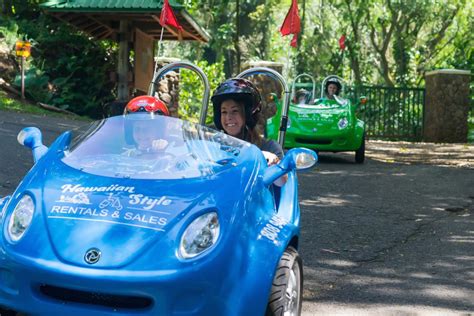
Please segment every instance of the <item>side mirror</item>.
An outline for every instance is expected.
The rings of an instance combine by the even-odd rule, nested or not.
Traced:
[[[306,170],[314,166],[317,162],[318,158],[317,154],[313,151],[305,148],[295,148],[288,151],[281,162],[278,164],[270,167],[266,169],[264,173],[263,178],[264,185],[268,186],[276,180],[285,174],[295,169],[298,170]]]
[[[18,142],[22,145],[31,149],[32,150],[33,158],[35,163],[48,151],[48,147],[45,146],[42,142],[42,133],[38,128],[34,127],[26,127],[20,131],[17,137]]]

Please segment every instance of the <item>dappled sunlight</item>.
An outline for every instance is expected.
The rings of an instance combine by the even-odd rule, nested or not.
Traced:
[[[426,214],[414,214],[415,217],[424,218],[430,218],[430,216]]]
[[[457,256],[452,259],[462,261],[464,260],[467,261],[473,261],[473,266],[474,264],[474,256],[465,255],[463,256]]]
[[[423,279],[432,279],[434,278],[433,274],[428,273],[424,272],[415,272],[407,275],[411,277],[412,278]]]
[[[456,167],[460,167],[474,169],[474,145],[468,144],[450,144],[430,143],[396,142],[369,140],[366,146],[366,156],[373,160],[385,163],[416,164],[425,164],[441,166]]]
[[[350,203],[350,201],[341,197],[337,195],[330,195],[326,196],[319,197],[315,200],[310,200],[306,199],[301,201],[300,204],[306,206],[314,206],[325,207],[338,206],[342,206],[346,205]]]
[[[474,236],[451,236],[446,240],[449,242],[473,243],[474,243]]]
[[[351,284],[355,286],[373,286],[380,285],[377,289],[378,291],[382,291],[386,293],[391,292],[391,294],[401,293],[398,289],[391,287],[387,287],[396,284],[400,284],[404,282],[401,280],[393,278],[388,278],[383,276],[383,275],[379,277],[370,276],[366,277],[361,277],[356,280],[352,280]],[[388,286],[385,288],[382,286]]]
[[[311,206],[318,205],[318,201],[316,200],[309,200],[308,199],[300,201],[300,205],[309,206]]]
[[[447,256],[438,254],[436,247],[449,247],[450,243],[462,243],[471,242],[474,236],[472,230],[467,230],[465,235],[457,233],[447,238],[438,239],[445,244],[441,244],[416,255],[424,258],[421,265],[417,259],[408,257],[404,259],[394,251],[377,251],[380,255],[374,258],[371,251],[362,253],[362,261],[352,260],[352,256],[346,251],[355,245],[347,245],[343,248],[319,248],[319,258],[310,264],[305,265],[304,274],[309,286],[304,298],[322,303],[332,303],[340,306],[345,303],[350,303],[352,307],[361,304],[366,304],[372,309],[380,303],[391,302],[390,306],[410,306],[410,304],[417,304],[424,309],[428,307],[438,310],[448,307],[459,306],[470,306],[473,293],[474,273],[468,267],[474,265],[474,256],[470,253]],[[349,292],[354,294],[349,297],[341,294]]]
[[[444,299],[452,299],[456,300],[465,299],[469,300],[472,299],[471,294],[466,293],[464,290],[458,287],[443,285],[431,285],[430,287],[425,289],[421,290],[424,296],[429,296],[433,298]]]
[[[319,263],[334,267],[346,268],[358,266],[357,265],[355,262],[347,260],[338,260],[333,259],[329,260],[321,260],[321,262]]]
[[[391,316],[456,316],[463,315],[458,312],[448,309],[423,306],[422,311],[414,305],[399,306],[395,307],[389,304],[369,304],[371,305],[363,304],[345,304],[330,302],[318,302],[315,308],[310,312],[303,311],[301,315],[304,316],[325,315],[338,316],[345,316],[349,315],[356,316],[378,316],[382,315]],[[470,314],[463,314],[466,316]]]
[[[433,262],[432,267],[437,267],[437,268],[441,267],[447,269],[456,269],[457,266],[456,262],[452,261],[447,262],[442,259],[440,259],[435,262]]]
[[[443,167],[430,165],[434,160],[418,166],[407,166],[398,161],[399,157],[408,164],[417,164],[407,156],[411,151],[408,146],[396,155],[383,157],[388,160],[393,159],[393,164],[386,164],[375,161],[369,153],[365,164],[357,165],[341,154],[328,155],[310,176],[304,178],[301,188],[302,229],[301,240],[305,279],[305,299],[312,302],[312,315],[333,315],[328,308],[318,311],[320,304],[335,305],[335,311],[344,310],[344,305],[356,308],[366,306],[358,310],[340,315],[367,315],[368,310],[373,311],[373,315],[387,315],[387,310],[393,310],[396,315],[406,315],[395,312],[411,306],[418,316],[421,309],[427,315],[449,315],[449,311],[461,312],[467,310],[474,310],[474,268],[474,256],[472,252],[474,240],[473,196],[471,171],[453,167],[445,161]],[[445,155],[439,155],[439,159],[453,160]],[[422,159],[421,152],[415,152],[421,156],[413,157]]]
[[[348,175],[348,173],[347,171],[337,170],[339,171],[322,170],[317,172],[320,174],[325,175]]]
[[[392,173],[392,176],[407,176],[407,174],[405,173]]]

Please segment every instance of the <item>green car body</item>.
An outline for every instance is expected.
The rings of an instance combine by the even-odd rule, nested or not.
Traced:
[[[365,123],[356,117],[355,109],[359,102],[355,104],[348,99],[338,98],[336,100],[332,99],[322,98],[301,103],[293,103],[295,98],[291,98],[293,102],[289,106],[287,130],[284,145],[285,148],[305,147],[317,151],[337,152],[348,151],[355,151],[355,159],[357,163],[363,163],[365,156]],[[279,124],[281,117],[281,100],[274,100],[276,104],[277,110],[276,114],[267,120],[266,131],[266,136],[271,139],[278,140]]]

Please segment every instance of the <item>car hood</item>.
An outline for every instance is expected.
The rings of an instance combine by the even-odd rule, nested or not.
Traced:
[[[256,175],[261,164],[256,156],[241,164],[204,178],[169,180],[139,180],[104,177],[88,174],[70,167],[58,160],[48,165],[39,199],[42,203],[42,208],[50,241],[55,252],[61,261],[84,266],[88,266],[86,254],[92,250],[101,251],[102,259],[93,266],[100,267],[116,267],[126,264],[160,241],[167,241],[166,245],[178,246],[180,229],[188,215],[208,209],[219,210],[223,199],[230,205],[234,205],[240,199],[245,198],[247,184],[257,179]],[[229,191],[243,191],[230,196]],[[235,190],[239,184],[242,190]],[[254,156],[259,151],[255,149]]]
[[[312,134],[313,128],[324,127],[326,128],[331,127],[337,129],[338,120],[344,117],[349,118],[351,114],[349,106],[336,106],[332,107],[316,105],[295,105],[290,108],[290,112],[291,126],[298,127],[301,131],[305,131]]]

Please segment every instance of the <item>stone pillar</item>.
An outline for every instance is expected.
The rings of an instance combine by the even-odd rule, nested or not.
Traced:
[[[247,78],[255,84],[259,91],[262,97],[263,102],[261,114],[261,117],[258,123],[258,128],[262,134],[265,129],[267,119],[275,115],[277,111],[275,102],[270,99],[271,94],[276,94],[281,104],[282,100],[282,96],[283,88],[278,80],[276,80],[271,77],[267,75],[257,75]],[[281,74],[283,74],[283,69],[284,65],[281,63],[266,61],[257,61],[244,64],[243,70],[256,67],[265,67],[270,68],[276,71]]]
[[[179,101],[179,69],[168,72],[160,81],[156,83],[155,95],[166,104],[170,112],[172,117],[178,117]],[[157,68],[158,70],[164,66],[173,62],[179,61],[179,59],[175,58],[160,57],[155,60],[158,64]]]
[[[429,142],[462,143],[467,142],[468,128],[469,97],[470,81],[471,78],[470,71],[445,69],[428,72],[425,78],[426,93],[425,100],[423,140]]]

